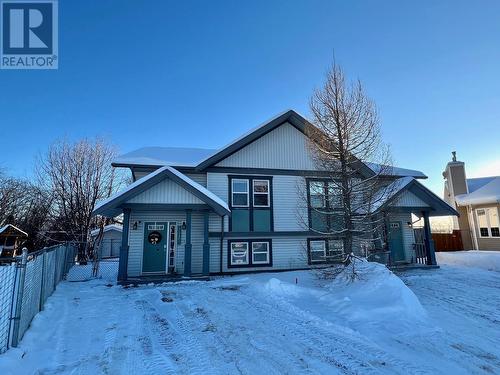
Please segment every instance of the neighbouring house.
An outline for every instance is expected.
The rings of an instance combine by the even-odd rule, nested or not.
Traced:
[[[0,228],[0,257],[8,258],[13,257],[20,254],[21,247],[28,237],[28,234],[10,223]]]
[[[500,223],[499,219],[500,201],[500,176],[495,176],[475,178],[466,178],[465,162],[457,161],[455,152],[453,152],[452,161],[448,162],[445,170],[443,176],[445,180],[444,185],[444,199],[461,214],[458,218],[453,218],[453,230],[460,230],[464,249],[487,250],[500,250]]]
[[[120,249],[122,240],[122,226],[117,224],[112,224],[104,226],[101,231],[101,228],[95,229],[91,231],[91,237],[94,249],[98,253],[100,258],[104,258],[119,257],[120,253]]]
[[[325,209],[336,209],[329,206],[327,173],[316,168],[308,147],[305,129],[308,123],[304,117],[291,110],[272,119],[219,150],[189,149],[167,147],[143,148],[115,159],[113,166],[130,168],[135,181],[122,191],[99,203],[93,213],[111,218],[123,213],[123,228],[119,267],[119,282],[131,282],[157,275],[165,277],[176,275],[187,276],[263,271],[304,269],[325,263],[331,254],[344,252],[342,237],[328,241],[315,230],[316,223],[323,225],[311,215],[311,201],[325,205]],[[417,181],[427,177],[420,171],[393,167],[389,173],[381,177],[394,186],[389,197],[373,210],[386,218],[385,239],[378,250],[390,252],[390,262],[395,263],[416,263],[435,264],[433,244],[430,234],[429,216],[457,215],[455,210]],[[425,237],[416,244],[412,225],[412,213],[423,220]],[[362,169],[363,178],[374,176],[379,165],[367,164]]]

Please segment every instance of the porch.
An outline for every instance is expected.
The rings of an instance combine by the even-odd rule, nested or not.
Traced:
[[[209,226],[216,227],[230,211],[226,203],[201,185],[170,167],[166,166],[135,182],[126,189],[100,204],[94,211],[95,214],[112,217],[123,214],[123,226],[118,275],[118,282],[140,284],[138,283],[160,282],[172,280],[201,279],[206,278],[210,272],[210,255]]]
[[[391,194],[377,211],[385,222],[381,251],[387,255],[386,262],[392,268],[422,268],[437,267],[434,242],[432,238],[430,222],[430,217],[437,216],[458,216],[458,212],[413,178],[400,178],[393,183]]]

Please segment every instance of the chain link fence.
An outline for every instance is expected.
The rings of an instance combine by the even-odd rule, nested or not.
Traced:
[[[101,249],[94,249],[84,244],[72,244],[68,243],[47,248],[28,254],[26,249],[21,257],[9,258],[0,258],[0,354],[6,351],[10,346],[16,347],[28,329],[32,320],[42,309],[47,299],[54,291],[61,280],[73,281],[86,281],[97,278],[112,282],[116,282],[119,261],[119,257],[109,257],[115,253],[106,251],[103,258]],[[88,248],[87,255],[78,252],[82,248]]]
[[[76,256],[71,259],[70,262],[69,272],[66,279],[73,282],[86,281],[97,278],[112,282],[116,281],[119,261],[119,250],[114,249],[116,247],[113,243],[113,249],[111,247],[103,246],[89,247],[84,256]]]
[[[20,258],[0,259],[0,353],[4,352],[11,346],[16,347],[29,327],[32,320],[38,312],[42,310],[46,300],[54,291],[57,285],[68,272],[71,262],[76,253],[76,246],[69,244],[64,244],[51,247],[29,254],[25,250]]]

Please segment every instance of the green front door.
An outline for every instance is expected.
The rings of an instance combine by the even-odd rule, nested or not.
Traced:
[[[398,221],[389,221],[388,235],[389,249],[391,253],[391,260],[395,262],[401,261],[405,261],[404,243],[403,241],[402,222]]]
[[[143,264],[142,269],[143,273],[165,273],[166,269],[167,246],[168,240],[167,230],[168,228],[168,223],[164,222],[145,222],[144,237]]]

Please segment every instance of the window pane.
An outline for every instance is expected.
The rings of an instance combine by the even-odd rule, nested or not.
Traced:
[[[319,181],[311,181],[309,187],[310,201],[311,207],[318,208],[325,207],[324,185],[324,183]]]
[[[231,221],[231,230],[234,232],[248,232],[250,229],[249,221],[250,219],[249,210],[247,209],[234,209],[232,210]]]
[[[244,264],[248,264],[248,243],[244,242],[235,242],[231,243],[231,264],[233,265]]]
[[[310,244],[311,251],[325,251],[325,241],[311,241]]]
[[[269,206],[269,195],[267,194],[259,194],[255,193],[254,196],[254,206],[265,206],[265,207]]]
[[[242,192],[247,193],[248,191],[248,180],[240,179],[233,179],[232,182],[232,191],[235,192]]]
[[[476,211],[477,215],[478,223],[480,229],[480,233],[482,237],[487,237],[489,236],[488,229],[488,225],[487,221],[486,210],[485,209],[481,209]]]
[[[253,256],[253,263],[257,263],[255,264],[262,263],[269,263],[268,258],[268,253],[254,253]]]
[[[328,256],[332,258],[331,260],[334,261],[338,260],[338,261],[342,260],[342,259],[344,252],[343,240],[330,240],[328,244],[329,246],[328,252]]]
[[[495,208],[489,208],[487,210],[489,218],[489,222],[491,234],[492,237],[500,237],[500,230],[499,225],[498,210]]]
[[[266,242],[255,242],[253,243],[252,244],[252,262],[255,263],[269,263],[269,244]]]
[[[319,261],[324,261],[325,259],[325,248],[326,246],[325,241],[311,241],[310,244],[310,254],[311,260],[312,262]]]
[[[254,180],[253,183],[253,191],[256,193],[268,193],[269,191],[269,181],[267,180]]]
[[[324,233],[327,232],[327,215],[313,210],[310,212],[311,218],[311,229]]]
[[[235,206],[248,206],[248,195],[244,193],[233,193],[233,198],[232,205]]]
[[[340,187],[336,184],[332,183],[328,183],[328,191],[329,203],[330,207],[335,208],[343,207],[342,206],[342,199]]]
[[[259,209],[253,211],[253,230],[257,232],[267,232],[271,231],[271,211],[267,209]]]

